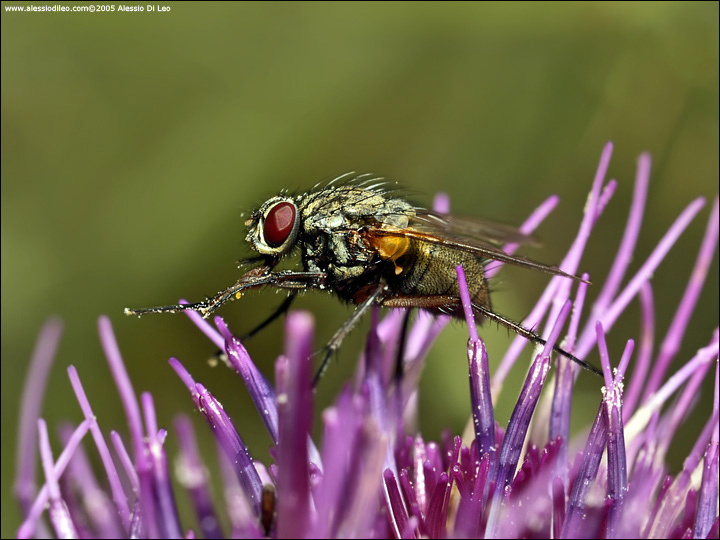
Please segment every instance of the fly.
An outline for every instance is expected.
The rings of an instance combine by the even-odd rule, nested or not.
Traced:
[[[288,291],[288,296],[279,308],[248,335],[253,335],[286,311],[299,293],[308,289],[326,290],[357,306],[351,317],[339,328],[325,348],[325,354],[314,381],[315,385],[327,368],[329,360],[349,332],[374,305],[393,308],[420,308],[437,315],[443,314],[464,320],[455,267],[461,263],[465,271],[473,309],[478,321],[493,320],[535,343],[546,343],[536,333],[493,311],[484,267],[493,260],[575,280],[582,280],[558,269],[505,253],[500,247],[505,242],[528,243],[529,238],[511,227],[462,219],[416,207],[377,177],[348,173],[298,196],[283,194],[273,197],[252,213],[245,223],[249,230],[245,239],[258,256],[239,261],[240,266],[257,265],[242,275],[236,283],[215,296],[198,303],[125,310],[127,315],[193,310],[207,318],[226,302],[240,297],[244,291],[267,286]],[[282,259],[298,247],[303,270],[273,271]],[[554,350],[601,377],[598,369],[556,346]]]

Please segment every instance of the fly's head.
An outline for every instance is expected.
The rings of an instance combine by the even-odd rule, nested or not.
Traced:
[[[258,210],[254,211],[245,223],[248,227],[248,233],[246,239],[253,249],[264,256],[277,259],[290,252],[297,241],[300,224],[300,215],[296,203],[291,197],[283,196],[276,196],[265,202]]]

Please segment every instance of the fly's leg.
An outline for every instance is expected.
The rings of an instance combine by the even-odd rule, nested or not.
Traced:
[[[546,346],[546,342],[534,332],[524,327],[518,323],[477,304],[473,303],[473,309],[481,314],[485,317],[494,321],[508,328],[517,334],[522,336],[529,340],[542,346]],[[552,349],[557,353],[568,358],[585,369],[600,377],[603,377],[602,372],[597,368],[591,364],[579,359],[556,345]]]
[[[244,342],[258,333],[280,316],[287,312],[292,302],[297,296],[297,292],[291,292],[275,311],[267,318],[249,332],[240,337],[240,341]],[[219,349],[208,359],[213,365],[219,361],[228,364],[227,354],[224,350]]]
[[[285,271],[273,273],[269,271],[270,267],[265,266],[253,269],[244,274],[234,285],[212,297],[201,302],[190,304],[181,304],[139,309],[132,309],[126,308],[124,311],[126,315],[135,315],[139,316],[151,313],[174,313],[180,311],[197,311],[206,319],[223,304],[230,300],[240,297],[242,291],[258,288],[266,285],[284,289],[304,289],[308,287],[317,288],[323,287],[327,279],[327,274],[323,272],[303,272]]]
[[[337,351],[346,336],[372,306],[379,301],[385,289],[385,285],[380,283],[355,310],[351,317],[339,328],[325,347],[322,362],[313,380],[313,388],[317,388],[317,385],[327,369],[331,357],[335,351]]]
[[[407,296],[395,296],[382,300],[383,307],[412,307],[431,310],[436,313],[444,313],[457,316],[463,312],[460,298],[449,296],[425,296],[421,297]],[[532,342],[544,346],[547,342],[534,332],[480,304],[473,302],[472,306],[475,313],[483,318],[490,319]],[[596,375],[602,377],[602,372],[594,366],[578,358],[557,346],[552,346],[555,352],[567,358]]]
[[[291,292],[286,298],[271,315],[258,325],[240,338],[243,341],[255,335],[275,320],[282,315],[286,314],[290,306],[297,296],[297,292]]]
[[[395,371],[395,380],[398,387],[403,375],[404,367],[404,359],[406,347],[407,333],[408,333],[410,314],[410,309],[406,309],[403,315],[403,320],[396,358]]]

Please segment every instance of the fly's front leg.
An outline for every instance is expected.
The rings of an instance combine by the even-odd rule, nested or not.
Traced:
[[[213,297],[197,303],[189,304],[184,304],[138,309],[125,309],[125,314],[140,316],[144,314],[185,311],[195,311],[199,313],[206,319],[223,304],[228,301],[240,297],[243,291],[257,288],[267,285],[285,289],[322,288],[327,280],[327,275],[323,272],[296,272],[292,271],[270,272],[270,266],[264,266],[250,270],[245,274],[232,286]]]

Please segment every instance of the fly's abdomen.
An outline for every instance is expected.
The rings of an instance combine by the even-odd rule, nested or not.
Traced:
[[[395,288],[405,294],[413,296],[446,296],[459,298],[459,290],[457,280],[456,266],[462,264],[466,277],[470,294],[472,301],[485,307],[490,308],[488,289],[481,260],[475,255],[458,251],[438,244],[426,242],[416,239],[412,239],[405,254],[395,262],[396,267],[395,274],[391,279]]]

